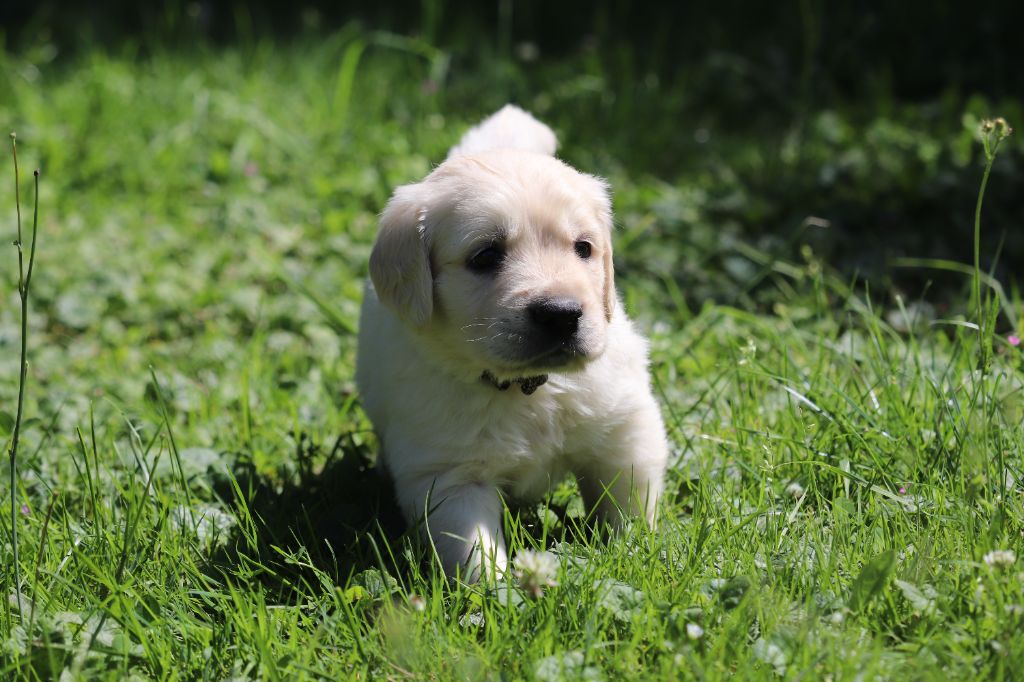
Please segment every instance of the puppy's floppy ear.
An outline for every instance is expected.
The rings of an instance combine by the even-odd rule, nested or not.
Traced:
[[[377,237],[369,259],[370,277],[380,301],[404,320],[421,327],[430,320],[433,310],[433,290],[429,254],[428,229],[429,209],[426,203],[429,194],[423,183],[398,187],[381,216]]]
[[[613,261],[611,232],[610,229],[607,236],[608,244],[604,252],[604,256],[603,260],[605,275],[605,289],[604,293],[605,311],[606,320],[610,322],[612,318],[617,301],[616,292],[614,281],[614,266]]]
[[[595,208],[597,220],[602,227],[606,243],[603,250],[603,262],[605,278],[604,285],[604,303],[606,320],[610,322],[615,308],[617,299],[614,281],[614,272],[612,238],[613,227],[610,192],[608,183],[603,179],[595,176],[584,175],[591,200]]]

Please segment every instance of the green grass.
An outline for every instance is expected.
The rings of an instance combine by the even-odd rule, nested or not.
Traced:
[[[461,71],[428,45],[354,30],[305,44],[138,55],[98,49],[52,64],[43,50],[0,56],[0,124],[17,131],[21,164],[42,167],[40,242],[33,284],[29,378],[17,493],[23,608],[14,599],[10,518],[0,518],[0,676],[103,678],[597,679],[601,678],[1012,679],[1024,661],[1024,557],[1005,569],[986,564],[987,552],[1024,549],[1024,380],[1021,351],[1005,340],[1022,311],[1013,288],[989,340],[977,338],[969,277],[938,293],[923,288],[908,297],[868,289],[821,260],[812,228],[791,220],[820,188],[798,185],[808,166],[852,180],[838,200],[865,206],[890,189],[914,202],[914,187],[896,184],[905,175],[961,177],[956,196],[975,196],[983,167],[956,103],[945,102],[945,122],[926,127],[918,109],[860,124],[854,111],[820,112],[795,157],[791,130],[740,130],[667,172],[643,170],[655,144],[601,116],[601,73],[587,59],[544,66],[533,84],[562,82],[525,97],[526,80],[491,63]],[[629,310],[652,339],[652,370],[672,439],[674,458],[659,528],[597,538],[586,528],[575,488],[563,484],[545,503],[516,510],[506,521],[513,550],[549,548],[559,559],[558,583],[533,600],[511,580],[498,586],[450,586],[424,560],[423,547],[407,536],[372,465],[377,447],[353,386],[354,330],[377,215],[394,186],[423,177],[468,124],[516,94],[560,127],[567,159],[609,177],[616,192],[618,280]],[[14,260],[0,271],[0,403],[7,412],[17,396],[19,324]],[[629,120],[654,94],[618,99],[615,115]],[[3,235],[14,236],[13,195],[4,191]],[[967,272],[972,234],[968,219],[956,237]],[[1017,164],[1018,148],[1009,143],[1002,155]]]

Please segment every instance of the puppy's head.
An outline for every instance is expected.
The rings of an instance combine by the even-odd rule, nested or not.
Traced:
[[[612,263],[610,201],[606,184],[600,179],[580,173],[554,158],[526,152],[495,151],[449,159],[420,183],[399,188],[385,210],[370,261],[370,274],[379,299],[421,335],[435,353],[473,373],[486,370],[499,379],[522,377],[551,370],[577,368],[604,351],[607,326],[616,303]]]

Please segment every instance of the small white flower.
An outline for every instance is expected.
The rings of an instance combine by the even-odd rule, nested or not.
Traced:
[[[793,498],[798,500],[805,495],[805,489],[799,482],[793,481],[785,489],[786,494]]]
[[[842,624],[845,619],[845,615],[841,610],[838,610],[831,613],[828,619],[830,623],[837,626]]]
[[[994,550],[984,555],[983,560],[988,566],[998,569],[1008,568],[1014,564],[1016,560],[1016,553],[1012,550]]]
[[[548,551],[536,552],[529,550],[523,550],[517,554],[514,563],[515,568],[514,573],[522,589],[535,599],[543,595],[543,588],[557,585],[556,577],[559,565],[558,558]]]
[[[745,346],[740,347],[739,351],[741,356],[737,364],[741,366],[748,364],[754,357],[757,351],[757,347],[754,339],[748,339],[748,340]]]
[[[686,626],[687,637],[692,640],[697,640],[701,638],[704,634],[704,629],[699,625],[695,623],[688,623]]]
[[[417,612],[424,612],[426,604],[425,600],[422,596],[417,594],[410,595],[409,602],[410,606]]]

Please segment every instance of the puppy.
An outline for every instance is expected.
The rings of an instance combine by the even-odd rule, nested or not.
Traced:
[[[626,513],[654,523],[668,452],[661,415],[649,385],[646,342],[634,329],[616,295],[613,273],[610,194],[605,181],[577,171],[553,157],[557,140],[550,129],[519,108],[508,105],[469,131],[432,173],[419,183],[399,187],[385,208],[369,264],[370,275],[361,312],[357,374],[363,405],[380,437],[383,458],[406,519],[421,528],[447,575],[471,580],[505,571],[508,559],[502,533],[503,494],[518,499],[535,499],[570,472],[576,477],[586,504],[615,526]]]

